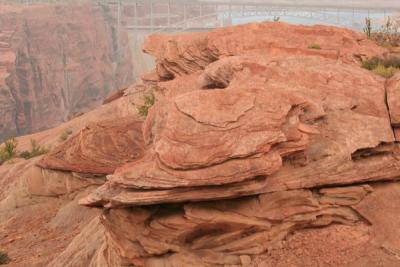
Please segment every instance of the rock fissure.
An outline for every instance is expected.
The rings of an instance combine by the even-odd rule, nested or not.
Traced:
[[[385,91],[385,98],[384,103],[385,101],[385,106],[386,106],[389,118],[389,120],[391,123],[392,127],[393,135],[396,141],[396,138],[397,134],[396,136],[395,128],[397,128],[396,123],[393,123],[392,120],[391,112],[388,101],[388,81],[386,80],[384,85]],[[398,139],[397,141],[399,141],[400,142]]]

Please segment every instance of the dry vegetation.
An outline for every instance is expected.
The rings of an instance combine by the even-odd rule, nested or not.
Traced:
[[[389,17],[384,25],[378,30],[374,31],[371,19],[366,18],[365,23],[364,32],[368,37],[376,42],[380,45],[387,48],[391,51],[395,48],[400,46],[400,21],[395,21]],[[400,58],[396,56],[389,56],[391,57],[381,58],[375,57],[363,62],[362,67],[371,71],[385,78],[390,78],[396,73],[400,71]]]
[[[374,32],[372,31],[370,35],[370,38],[374,40],[380,45],[390,49],[391,48],[400,46],[400,22],[396,21],[395,21],[389,17],[386,22],[379,30]]]
[[[320,50],[321,48],[322,47],[318,44],[310,44],[308,47],[308,49],[313,49]]]
[[[31,142],[31,149],[28,151],[24,151],[18,154],[17,151],[18,144],[17,139],[13,138],[4,142],[4,143],[0,148],[0,165],[15,158],[21,158],[28,159],[32,158],[48,153],[50,149],[45,147],[38,144],[36,140],[32,139]]]
[[[383,77],[388,78],[392,77],[396,72],[400,71],[400,58],[397,57],[383,58],[374,57],[364,62],[363,61],[362,67],[371,71]]]
[[[148,114],[149,109],[154,105],[155,101],[155,97],[153,93],[151,93],[149,94],[144,96],[144,104],[138,107],[138,111],[140,115],[146,117]]]
[[[18,144],[16,140],[16,139],[12,138],[14,139],[10,139],[4,142],[3,146],[0,147],[0,164],[12,159],[17,155],[16,149]]]
[[[154,85],[150,90],[150,92],[144,95],[143,98],[143,105],[138,106],[138,111],[139,115],[146,117],[148,114],[149,109],[155,104],[156,99],[154,93],[155,92],[157,92],[161,90],[161,88],[156,85]]]
[[[9,263],[10,262],[10,258],[9,258],[8,254],[2,251],[0,251],[0,265],[5,265]]]
[[[48,153],[50,149],[39,145],[36,140],[32,139],[31,140],[31,150],[29,151],[24,151],[19,154],[19,157],[27,159],[33,158],[44,154]]]
[[[66,141],[73,132],[72,130],[67,128],[68,129],[64,129],[61,133],[59,139],[62,143],[62,141]]]

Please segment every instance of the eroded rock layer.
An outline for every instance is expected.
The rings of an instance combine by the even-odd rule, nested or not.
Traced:
[[[127,118],[121,118],[117,120],[108,120],[89,125],[78,134],[73,137],[46,156],[38,165],[44,168],[81,173],[102,174],[110,174],[114,172],[117,167],[141,157],[144,152],[144,143],[141,128],[143,123],[132,116]]]
[[[164,205],[148,208],[114,209],[106,210],[102,218],[107,230],[107,236],[125,259],[137,266],[241,266],[246,264],[245,260],[263,253],[278,243],[290,232],[308,227],[319,227],[328,225],[334,222],[347,224],[364,223],[364,219],[350,206],[357,204],[368,194],[372,192],[372,188],[368,186],[361,186],[348,188],[333,188],[312,192],[308,190],[295,190],[264,194],[254,197],[225,201],[177,205],[172,208]],[[166,255],[161,258],[157,255]]]
[[[155,35],[148,38],[144,46],[144,50],[156,58],[158,76],[162,79],[170,79],[174,77],[189,74],[203,69],[209,64],[222,58],[238,55],[258,55],[262,54],[273,55],[317,55],[325,58],[340,59],[347,63],[356,62],[367,57],[385,52],[383,48],[379,47],[363,35],[349,30],[323,26],[305,27],[279,23],[272,24],[253,24],[228,28],[207,33],[185,34],[175,36]],[[321,49],[309,49],[314,45]]]

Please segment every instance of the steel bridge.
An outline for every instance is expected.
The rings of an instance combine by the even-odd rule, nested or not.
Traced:
[[[244,18],[252,19],[250,18],[281,19],[301,19],[351,28],[359,30],[362,26],[366,17],[383,21],[385,17],[400,11],[400,5],[392,6],[385,5],[373,6],[365,4],[352,5],[350,0],[346,6],[331,3],[327,5],[313,0],[314,4],[303,4],[309,1],[297,1],[292,3],[276,1],[240,1],[206,0],[202,1],[184,0],[97,0],[100,4],[112,6],[116,9],[118,20],[124,17],[124,23],[128,30],[159,31],[188,31],[205,30],[234,24]]]
[[[60,4],[93,2],[113,8],[119,25],[124,24],[128,30],[159,31],[182,31],[203,30],[236,24],[246,18],[250,21],[264,18],[269,21],[273,18],[287,20],[301,19],[318,23],[323,23],[351,28],[360,30],[366,17],[382,21],[393,13],[400,13],[400,2],[388,4],[384,1],[377,1],[373,6],[366,1],[346,1],[345,5],[338,2],[323,0],[319,1],[313,0],[294,1],[282,0],[178,0],[62,0],[13,0],[13,2],[22,2],[26,4],[45,3],[55,3]]]

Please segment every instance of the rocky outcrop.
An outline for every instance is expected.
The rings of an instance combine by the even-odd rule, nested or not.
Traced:
[[[47,6],[16,7],[8,12],[6,8],[0,19],[0,111],[1,115],[0,124],[0,140],[10,137],[44,130],[55,126],[71,118],[76,114],[90,110],[101,103],[113,90],[124,88],[132,82],[132,64],[130,58],[130,51],[126,32],[116,27],[112,12],[95,5],[51,5]]]
[[[36,195],[46,195],[54,191],[61,195],[79,191],[79,204],[103,209],[99,220],[87,218],[87,223],[63,251],[47,262],[48,266],[125,266],[168,267],[305,266],[399,266],[398,218],[389,215],[398,214],[400,195],[400,146],[395,137],[396,103],[393,99],[397,78],[388,81],[360,67],[359,62],[364,57],[382,54],[387,51],[358,34],[336,28],[320,26],[309,27],[272,23],[265,23],[222,29],[207,33],[150,37],[154,40],[170,40],[166,43],[147,44],[146,49],[157,57],[157,72],[146,75],[144,81],[110,98],[104,106],[71,121],[68,125],[79,128],[71,138],[25,170],[20,170],[27,181],[41,181],[49,190],[37,191]],[[139,117],[136,110],[151,93],[156,100],[146,117]],[[316,51],[303,46],[310,41],[319,43],[323,49]],[[50,140],[55,132],[49,131],[42,134]],[[267,40],[279,38],[272,47]],[[331,44],[335,53],[323,48]],[[35,175],[29,175],[27,170],[35,170]],[[60,180],[60,188],[52,186]],[[63,216],[54,221],[60,223]]]
[[[400,147],[395,138],[393,127],[397,127],[395,93],[396,77],[389,82],[360,67],[359,62],[365,57],[386,53],[384,49],[354,33],[330,27],[307,27],[269,23],[258,25],[248,25],[192,35],[164,36],[151,37],[145,49],[156,57],[158,78],[156,96],[157,101],[144,122],[143,129],[144,140],[148,146],[142,158],[118,167],[105,184],[79,202],[85,205],[106,207],[101,218],[106,232],[109,254],[119,255],[121,261],[139,266],[249,266],[260,261],[259,257],[277,248],[290,233],[306,228],[325,226],[335,223],[378,229],[382,224],[393,232],[396,228],[384,218],[380,219],[373,210],[374,199],[381,210],[390,198],[398,199],[398,180],[400,176]],[[386,246],[378,233],[371,233],[363,245],[371,256],[343,260],[349,265],[360,261],[372,262],[382,255],[384,246],[394,253],[400,248],[395,242]],[[329,46],[332,50],[313,51],[305,47],[307,42],[318,42],[322,47]],[[274,45],[266,43],[267,37],[276,40]],[[397,259],[388,259],[388,264],[399,264]],[[278,32],[275,37],[270,32]]]
[[[195,36],[188,34],[174,36],[158,35],[149,36],[144,45],[144,51],[156,57],[158,76],[162,79],[169,79],[204,69],[207,65],[222,58],[239,55],[258,55],[263,54],[271,56],[302,55],[315,55],[332,59],[339,59],[347,63],[356,63],[370,56],[384,53],[385,49],[375,45],[363,35],[349,30],[323,26],[306,27],[302,26],[294,26],[282,23],[272,24],[255,24],[233,27],[206,33],[200,33]]]
[[[270,61],[266,58],[246,56],[226,58],[210,65],[199,76],[198,88],[193,87],[193,91],[179,95],[169,100],[160,100],[149,115],[144,126],[144,139],[154,147],[143,160],[123,166],[108,178],[112,182],[98,191],[113,187],[112,194],[105,193],[103,200],[111,201],[109,205],[150,204],[181,201],[220,199],[257,193],[329,185],[397,178],[400,168],[399,162],[392,154],[397,151],[385,101],[385,88],[382,81],[363,69],[317,57],[294,56]],[[221,84],[221,80],[230,80],[226,88],[209,89],[211,84]],[[382,166],[390,163],[393,167],[382,172]],[[236,68],[228,76],[225,72],[227,68]],[[90,201],[95,201],[99,194],[95,194]],[[222,77],[212,75],[219,72]],[[290,74],[293,81],[286,79]]]

